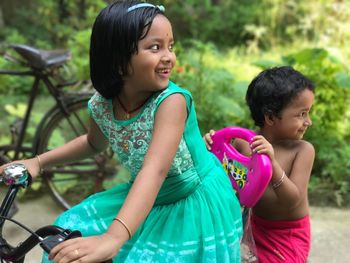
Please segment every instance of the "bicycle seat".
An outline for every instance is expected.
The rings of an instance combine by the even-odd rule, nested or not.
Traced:
[[[71,57],[70,52],[66,50],[61,49],[53,50],[44,50],[25,45],[13,44],[8,46],[12,48],[27,62],[30,67],[37,69],[42,70],[46,68],[56,67],[61,65],[68,61]]]

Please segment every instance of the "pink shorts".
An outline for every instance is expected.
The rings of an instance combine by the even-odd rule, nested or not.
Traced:
[[[276,221],[266,220],[252,214],[251,219],[252,230],[257,250],[258,257],[260,263],[276,263],[280,262],[295,263],[305,263],[309,254],[311,241],[310,218],[308,215],[303,218],[298,220],[280,221]]]

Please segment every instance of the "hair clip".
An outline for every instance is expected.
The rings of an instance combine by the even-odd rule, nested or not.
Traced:
[[[134,10],[139,8],[150,7],[159,9],[162,13],[163,12],[165,11],[165,7],[162,5],[158,5],[156,6],[152,4],[148,3],[141,3],[130,7],[127,9],[127,13],[128,13]]]

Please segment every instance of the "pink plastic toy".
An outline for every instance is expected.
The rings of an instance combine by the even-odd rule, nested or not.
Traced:
[[[272,167],[268,155],[255,153],[250,158],[239,153],[231,144],[232,139],[239,138],[249,142],[256,134],[252,131],[244,128],[236,127],[228,127],[217,131],[212,137],[213,141],[212,147],[212,151],[224,166],[233,187],[239,193],[239,199],[241,204],[247,207],[253,207],[261,197],[269,183],[272,175]]]

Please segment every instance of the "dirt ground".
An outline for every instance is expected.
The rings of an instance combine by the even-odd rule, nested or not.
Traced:
[[[312,247],[308,263],[345,263],[350,262],[347,249],[349,249],[350,239],[350,209],[340,209],[325,207],[311,207],[312,229]],[[19,211],[14,218],[30,228],[34,230],[45,225],[51,224],[61,210],[48,195],[44,195],[38,198],[20,202],[19,205]],[[21,241],[28,235],[18,227],[10,223],[6,223],[4,233],[12,245],[16,244]],[[38,245],[27,255],[25,263],[36,263],[40,262],[42,251]]]

